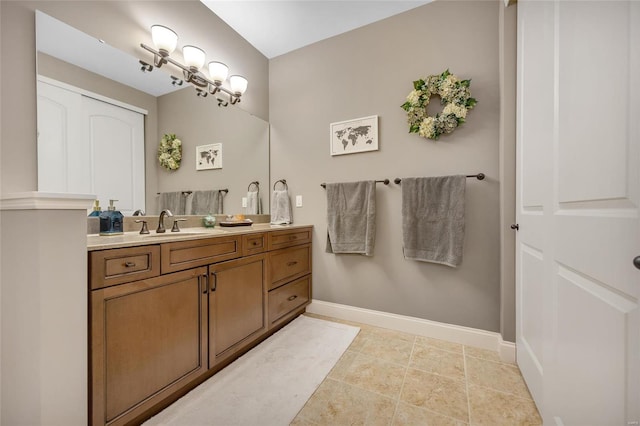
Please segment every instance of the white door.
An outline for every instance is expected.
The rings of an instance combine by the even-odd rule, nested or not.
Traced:
[[[634,267],[633,260],[640,252],[640,1],[535,1],[519,0],[518,6],[518,102],[517,219],[519,226],[516,257],[517,361],[546,424],[583,425],[637,425],[640,420],[640,270]]]
[[[104,102],[83,96],[83,112],[87,138],[90,151],[88,164],[90,168],[91,184],[91,193],[95,193],[100,201],[101,207],[105,210],[110,199],[119,200],[114,204],[124,215],[130,215],[137,209],[145,209],[144,123],[144,116],[139,113]]]

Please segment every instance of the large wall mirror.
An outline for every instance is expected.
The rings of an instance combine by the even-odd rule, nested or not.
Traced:
[[[135,58],[44,13],[36,11],[37,76],[38,80],[38,187],[41,192],[95,193],[105,210],[109,199],[117,199],[116,205],[126,216],[141,208],[149,214],[159,214],[159,193],[207,190],[226,190],[223,200],[225,214],[247,213],[243,206],[250,184],[257,181],[264,214],[268,213],[269,189],[269,123],[242,110],[240,105],[220,107],[215,99],[198,97],[193,87],[179,87],[172,85],[171,74],[180,75],[167,66],[149,73],[142,73],[138,59],[152,61],[150,57]],[[169,171],[161,167],[156,156],[161,136],[174,133],[182,142],[182,160],[179,170]],[[214,145],[223,167],[207,168],[198,163],[209,150]]]

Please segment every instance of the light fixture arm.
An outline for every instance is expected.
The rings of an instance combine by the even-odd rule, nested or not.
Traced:
[[[192,84],[198,88],[208,88],[208,92],[198,89],[198,95],[203,97],[209,93],[214,94],[221,91],[225,93],[229,96],[231,105],[240,102],[241,93],[234,93],[222,86],[221,82],[212,81],[205,77],[202,73],[194,72],[189,68],[173,59],[167,54],[156,50],[142,43],[139,45],[144,49],[154,54],[154,64],[156,68],[160,68],[164,64],[169,63],[183,70],[184,80]],[[150,71],[153,69],[143,69],[143,71]]]

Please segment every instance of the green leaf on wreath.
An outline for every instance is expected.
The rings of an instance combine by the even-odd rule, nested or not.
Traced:
[[[467,80],[463,80],[459,83],[464,87],[470,87],[471,80],[469,79]]]
[[[421,90],[422,86],[424,86],[425,83],[424,80],[420,79],[415,81],[414,80],[413,85],[415,90]]]

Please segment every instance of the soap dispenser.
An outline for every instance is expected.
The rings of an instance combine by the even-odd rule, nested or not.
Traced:
[[[100,235],[110,236],[111,235],[119,235],[123,234],[123,216],[121,212],[116,210],[113,202],[119,200],[109,200],[110,204],[107,211],[100,213]]]
[[[99,205],[99,201],[97,198],[94,202],[93,210],[89,215],[89,217],[96,217],[100,216],[101,212],[101,209]]]

